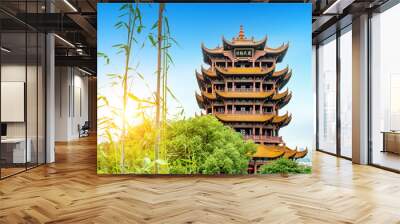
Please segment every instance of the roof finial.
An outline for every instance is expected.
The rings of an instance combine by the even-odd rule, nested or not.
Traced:
[[[240,25],[239,38],[239,39],[243,40],[241,39],[244,39],[245,35],[244,34],[243,25]]]

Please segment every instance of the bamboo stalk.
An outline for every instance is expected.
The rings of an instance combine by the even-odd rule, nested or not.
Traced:
[[[123,79],[123,117],[122,128],[121,149],[121,154],[120,163],[121,173],[125,173],[125,151],[126,131],[126,111],[128,96],[128,80],[129,64],[134,34],[135,25],[136,21],[136,16],[134,12],[133,15],[133,19],[132,16],[132,11],[130,10],[128,26],[127,48],[125,54],[126,58],[125,59],[125,67]],[[135,7],[139,7],[137,3]],[[129,5],[130,8],[133,5]]]
[[[158,164],[160,144],[160,110],[161,110],[160,106],[160,102],[161,80],[161,63],[162,33],[162,24],[164,7],[164,3],[160,3],[159,6],[158,28],[158,47],[157,68],[157,80],[156,101],[156,130],[157,134],[155,148],[155,173],[157,174],[159,169],[158,168]]]

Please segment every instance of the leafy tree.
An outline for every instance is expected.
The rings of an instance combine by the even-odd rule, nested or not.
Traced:
[[[287,175],[285,174],[294,173],[311,173],[311,167],[302,165],[299,165],[296,161],[285,158],[280,158],[274,161],[271,161],[271,163],[261,166],[260,170],[259,170],[261,174],[275,174],[277,173]]]
[[[241,134],[224,125],[212,116],[201,116],[183,120],[172,122],[167,129],[166,137],[167,158],[169,165],[170,173],[177,174],[246,174],[250,155],[256,151],[256,145],[250,141],[244,141]]]

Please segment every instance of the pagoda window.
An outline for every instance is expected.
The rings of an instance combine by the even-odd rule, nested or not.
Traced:
[[[232,105],[228,105],[227,107],[228,113],[231,113],[232,111]]]
[[[262,62],[261,66],[263,67],[267,67],[267,63],[266,62]]]
[[[212,113],[212,109],[210,108],[208,108],[207,111],[208,114],[211,114]]]
[[[264,112],[267,113],[271,113],[273,110],[274,109],[270,106],[266,107],[264,107]]]
[[[260,113],[260,106],[259,105],[255,105],[255,113]]]
[[[216,84],[215,87],[217,90],[224,90],[224,86],[226,85],[223,84]]]
[[[219,113],[224,113],[224,107],[215,107],[216,112]]]
[[[231,91],[232,87],[233,87],[233,83],[231,82],[227,82],[227,87],[228,91]]]
[[[263,107],[263,112],[265,113],[269,113],[273,112],[273,110],[272,106],[266,106],[268,107]]]
[[[217,62],[216,65],[218,67],[225,67],[225,62]]]
[[[273,84],[263,84],[263,88],[264,92],[266,90],[272,90],[273,88]]]

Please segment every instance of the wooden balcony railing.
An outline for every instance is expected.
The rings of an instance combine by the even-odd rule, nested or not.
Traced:
[[[252,109],[251,111],[246,111],[234,110],[236,111],[231,110],[227,110],[228,115],[229,114],[263,114],[260,110],[256,110],[255,113],[253,113]]]
[[[263,141],[273,143],[281,143],[283,142],[282,137],[278,136],[273,136],[257,135],[244,135],[244,137],[246,140]]]
[[[236,89],[231,88],[227,88],[227,92],[259,92],[263,90],[260,88],[234,88]]]

